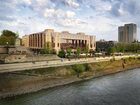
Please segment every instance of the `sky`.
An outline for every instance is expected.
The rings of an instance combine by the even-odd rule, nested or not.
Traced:
[[[97,40],[103,39],[108,40],[118,40],[118,26],[121,26],[128,23],[133,23],[137,24],[137,36],[139,41],[140,39],[140,34],[139,36],[140,30],[140,0],[0,0],[0,31],[5,30],[3,29],[8,29],[19,33],[20,37],[21,37],[26,34],[43,31],[45,29],[53,29],[58,32],[64,31],[68,31],[72,33],[83,32],[87,34],[85,35],[95,35]]]

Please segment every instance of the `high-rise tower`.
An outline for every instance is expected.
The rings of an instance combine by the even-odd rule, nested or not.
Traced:
[[[124,26],[120,26],[118,29],[118,41],[120,42],[129,43],[133,42],[137,40],[137,25],[132,23],[130,24],[125,24]]]

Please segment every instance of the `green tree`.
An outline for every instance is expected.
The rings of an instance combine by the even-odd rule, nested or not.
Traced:
[[[118,43],[115,47],[117,52],[124,52],[122,53],[126,52],[130,52],[137,53],[140,49],[140,43]]]
[[[67,56],[67,57],[70,61],[71,52],[72,54],[72,50],[73,49],[69,48],[66,50]]]
[[[107,52],[109,55],[113,54],[114,56],[115,48],[116,47],[112,47],[108,48]]]
[[[59,51],[58,56],[62,58],[65,58],[65,54],[66,54],[64,50],[60,50],[62,51]]]
[[[76,73],[77,77],[79,78],[81,73],[85,71],[85,69],[86,69],[84,65],[80,64],[75,64],[77,65],[73,65],[73,69]]]
[[[79,57],[81,53],[81,49],[82,48],[78,47],[76,52],[76,56]]]
[[[116,47],[116,52],[123,52],[124,54],[125,48],[125,44],[121,43],[117,43],[119,44],[116,44],[115,49]]]
[[[98,52],[99,54],[100,50],[99,48],[98,48],[96,48],[96,52]]]
[[[84,54],[85,52],[87,58],[89,51],[89,49],[87,45],[84,49]]]
[[[15,33],[9,30],[3,30],[0,37],[0,45],[8,45],[6,44],[11,45],[15,45],[16,38],[19,36]]]

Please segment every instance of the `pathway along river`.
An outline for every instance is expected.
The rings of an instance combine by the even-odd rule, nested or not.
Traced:
[[[140,69],[134,69],[136,70],[132,70],[119,73],[102,77],[94,79],[93,79],[83,82],[76,83],[64,86],[62,86],[46,90],[43,90],[35,93],[27,94],[15,97],[9,98],[4,99],[0,100],[0,105],[140,105]]]

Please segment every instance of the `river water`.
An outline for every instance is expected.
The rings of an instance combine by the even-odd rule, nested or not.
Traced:
[[[140,69],[135,69],[133,70],[127,71],[115,74],[93,79],[86,81],[58,87],[50,89],[44,90],[37,92],[23,95],[5,99],[0,100],[0,105],[140,105]]]

